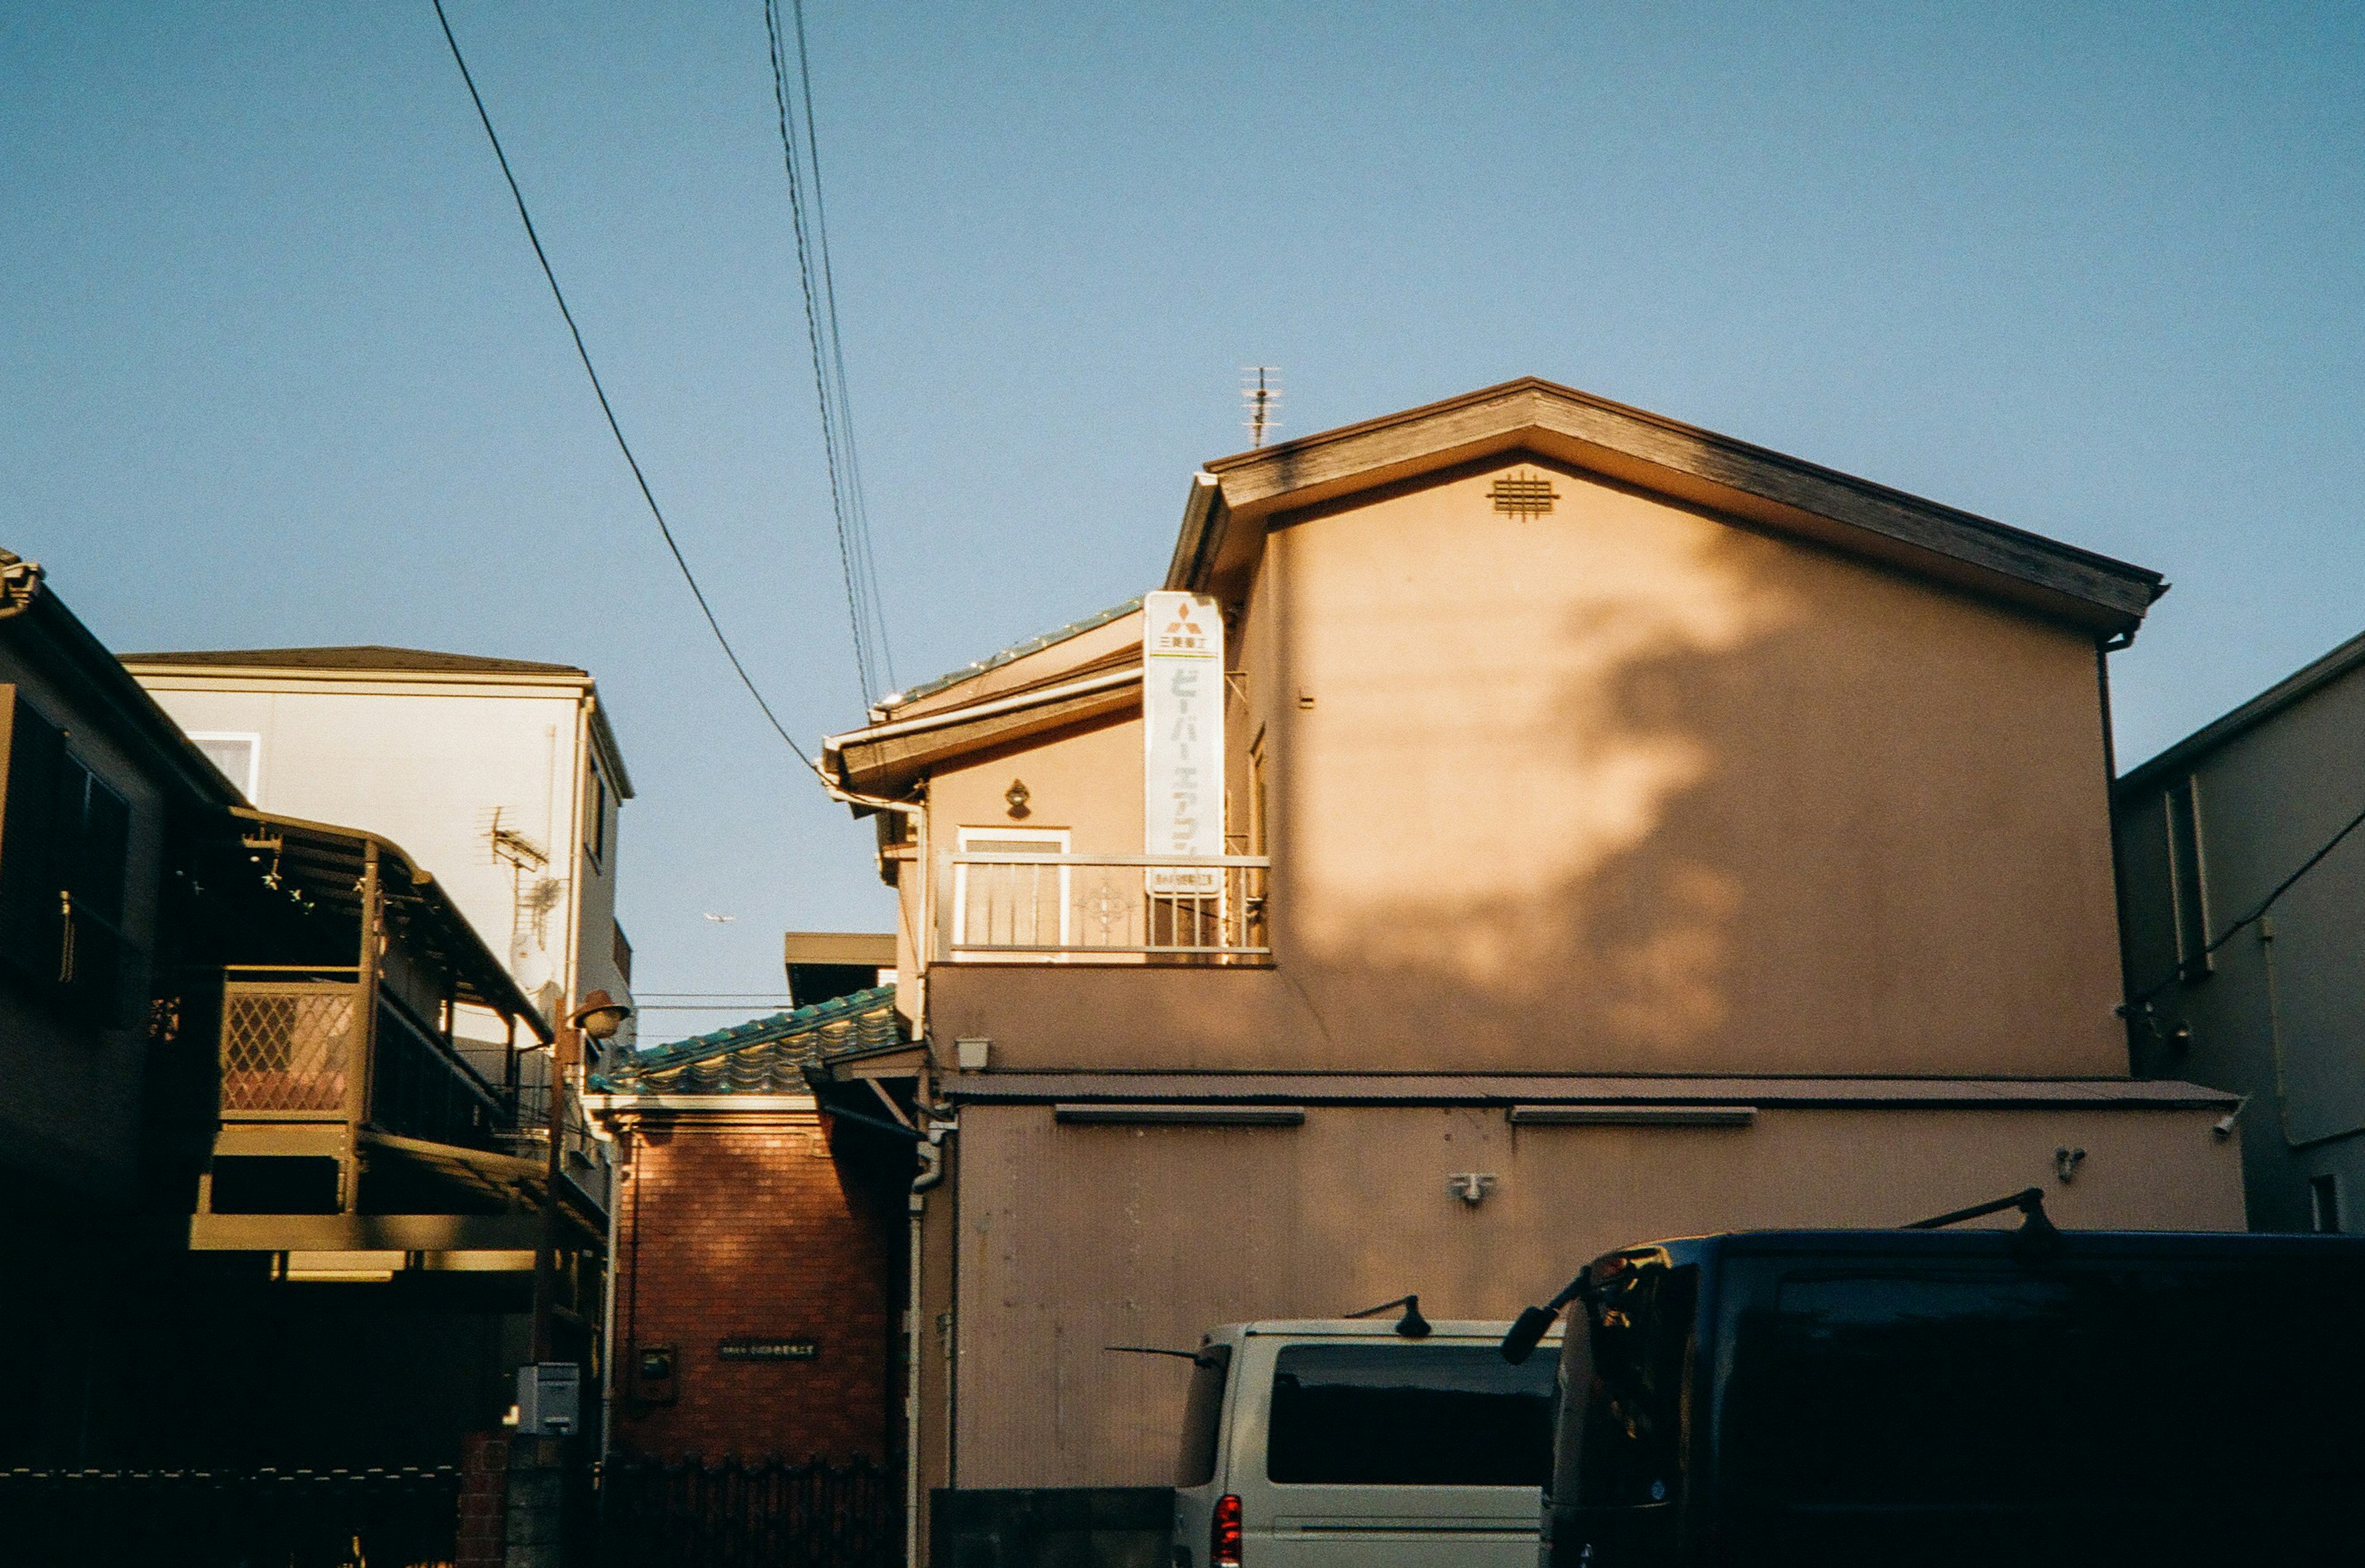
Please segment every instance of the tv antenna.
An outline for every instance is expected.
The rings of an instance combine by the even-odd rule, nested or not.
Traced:
[[[1278,384],[1279,366],[1258,365],[1243,368],[1242,396],[1248,415],[1245,423],[1251,436],[1251,447],[1261,447],[1270,430],[1277,429],[1280,423],[1275,411],[1282,392]]]

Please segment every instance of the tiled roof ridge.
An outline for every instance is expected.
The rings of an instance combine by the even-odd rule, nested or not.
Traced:
[[[891,700],[897,708],[936,693],[1025,656],[1103,626],[1141,608],[1145,595],[1137,595],[1128,600],[1009,646],[961,668],[902,689]]]
[[[801,1092],[809,1088],[803,1070],[826,1058],[900,1043],[903,1033],[893,1009],[893,985],[863,991],[626,1056],[592,1080],[594,1090],[603,1092],[712,1093]]]
[[[891,984],[855,992],[636,1052],[633,1059],[636,1068],[659,1069],[681,1065],[717,1052],[757,1043],[865,1013],[892,1000],[896,988]]]

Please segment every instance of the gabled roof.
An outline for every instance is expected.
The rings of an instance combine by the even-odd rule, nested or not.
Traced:
[[[769,1094],[810,1092],[803,1070],[830,1058],[901,1044],[904,1036],[894,1006],[895,987],[880,987],[643,1051],[622,1055],[590,1081],[594,1092],[622,1094]]]
[[[2348,640],[2273,686],[2122,775],[2115,787],[2120,793],[2139,790],[2167,774],[2189,771],[2201,759],[2365,664],[2365,633]]]
[[[244,796],[197,747],[46,583],[41,566],[0,548],[0,643],[43,673],[89,722],[109,724],[118,741],[174,791],[175,803],[187,802],[206,809],[243,805]]]
[[[1525,451],[1777,532],[1805,537],[2109,635],[2130,635],[2167,586],[2158,574],[1911,495],[1535,377],[1527,377],[1416,409],[1211,462],[1194,482],[1165,586],[1199,591],[1244,566],[1265,519],[1384,485],[1399,483],[1505,454]]]
[[[174,651],[120,655],[125,665],[166,665],[194,667],[286,669],[457,674],[517,674],[588,678],[588,672],[579,667],[557,664],[372,644],[364,645]]]

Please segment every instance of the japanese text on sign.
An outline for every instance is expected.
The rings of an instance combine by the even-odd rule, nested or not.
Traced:
[[[1144,711],[1146,737],[1145,854],[1163,857],[1219,857],[1224,853],[1223,630],[1216,602],[1210,597],[1161,590],[1146,595],[1144,610]],[[1154,894],[1205,895],[1221,891],[1220,868],[1155,868],[1150,874],[1149,890]]]

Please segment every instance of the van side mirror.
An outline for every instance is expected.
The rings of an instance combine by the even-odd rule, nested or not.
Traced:
[[[1523,1365],[1559,1316],[1556,1309],[1531,1305],[1523,1309],[1500,1343],[1499,1350],[1504,1359],[1512,1365]]]

